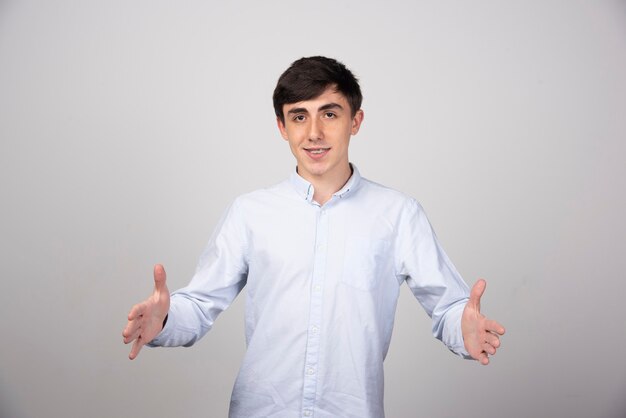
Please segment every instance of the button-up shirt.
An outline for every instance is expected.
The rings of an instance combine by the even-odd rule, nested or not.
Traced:
[[[230,417],[318,417],[383,417],[383,362],[389,347],[400,286],[405,282],[431,318],[433,334],[455,353],[466,357],[461,330],[461,315],[469,294],[468,288],[442,249],[420,205],[412,198],[361,177],[355,166],[348,182],[323,206],[315,202],[313,185],[294,172],[289,179],[275,186],[243,195],[235,200],[220,221],[200,259],[195,275],[188,286],[173,293],[167,322],[162,332],[151,342],[152,346],[190,346],[211,328],[216,318],[246,285],[245,326],[247,349],[231,398]]]

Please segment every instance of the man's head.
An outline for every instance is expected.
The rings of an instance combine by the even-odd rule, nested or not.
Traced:
[[[283,109],[284,105],[308,100],[318,97],[329,88],[333,88],[337,92],[342,94],[349,103],[352,116],[360,109],[362,101],[362,94],[356,77],[341,63],[333,59],[320,56],[302,58],[296,61],[280,76],[273,95],[273,102],[276,115],[284,125],[285,121]]]
[[[332,59],[321,57],[301,58],[281,75],[274,93],[274,104],[277,117],[277,124],[283,139],[289,142],[291,150],[297,161],[298,173],[310,182],[322,181],[327,184],[334,183],[339,186],[346,182],[351,172],[349,164],[348,149],[351,137],[357,134],[364,116],[361,106],[362,97],[357,80],[344,65]]]

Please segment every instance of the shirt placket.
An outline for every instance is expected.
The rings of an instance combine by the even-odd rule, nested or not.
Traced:
[[[311,286],[310,309],[307,338],[305,362],[302,410],[302,416],[308,418],[314,416],[317,380],[319,373],[319,355],[323,300],[324,280],[327,255],[328,233],[328,210],[324,208],[319,208],[317,213],[316,224],[316,234],[314,250],[314,259],[312,281]]]

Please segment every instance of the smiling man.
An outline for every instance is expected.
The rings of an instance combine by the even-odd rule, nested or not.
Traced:
[[[310,100],[284,105],[277,119],[278,126],[284,139],[289,142],[291,150],[297,161],[298,174],[305,179],[309,179],[313,185],[315,190],[314,200],[321,205],[325,204],[335,192],[344,185],[352,173],[348,160],[348,149],[350,137],[358,132],[363,118],[363,111],[360,109],[353,111],[345,96],[333,86],[329,86],[318,96]]]
[[[189,285],[169,295],[163,267],[157,264],[154,271],[155,290],[150,298],[132,308],[123,334],[125,343],[134,341],[129,358],[135,359],[142,346],[190,346],[203,336],[245,285],[248,289],[245,316],[247,351],[231,397],[230,417],[383,417],[383,361],[389,347],[400,286],[405,282],[432,319],[432,333],[456,354],[486,364],[499,346],[504,327],[480,314],[480,300],[486,285],[482,279],[476,282],[471,292],[443,251],[420,205],[413,198],[365,179],[348,159],[350,138],[358,132],[364,117],[361,92],[356,78],[343,64],[323,56],[298,59],[282,74],[274,92],[274,105],[280,134],[288,143],[297,162],[296,171],[283,183],[238,197],[223,216],[199,261],[197,270]]]

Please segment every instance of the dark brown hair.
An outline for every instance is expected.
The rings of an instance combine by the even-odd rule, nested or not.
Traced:
[[[334,59],[320,56],[302,58],[292,63],[290,67],[280,76],[273,94],[273,103],[276,115],[284,123],[283,105],[312,99],[321,95],[327,88],[332,86],[345,96],[351,108],[352,118],[361,107],[362,97],[360,87],[356,78],[342,63]]]

